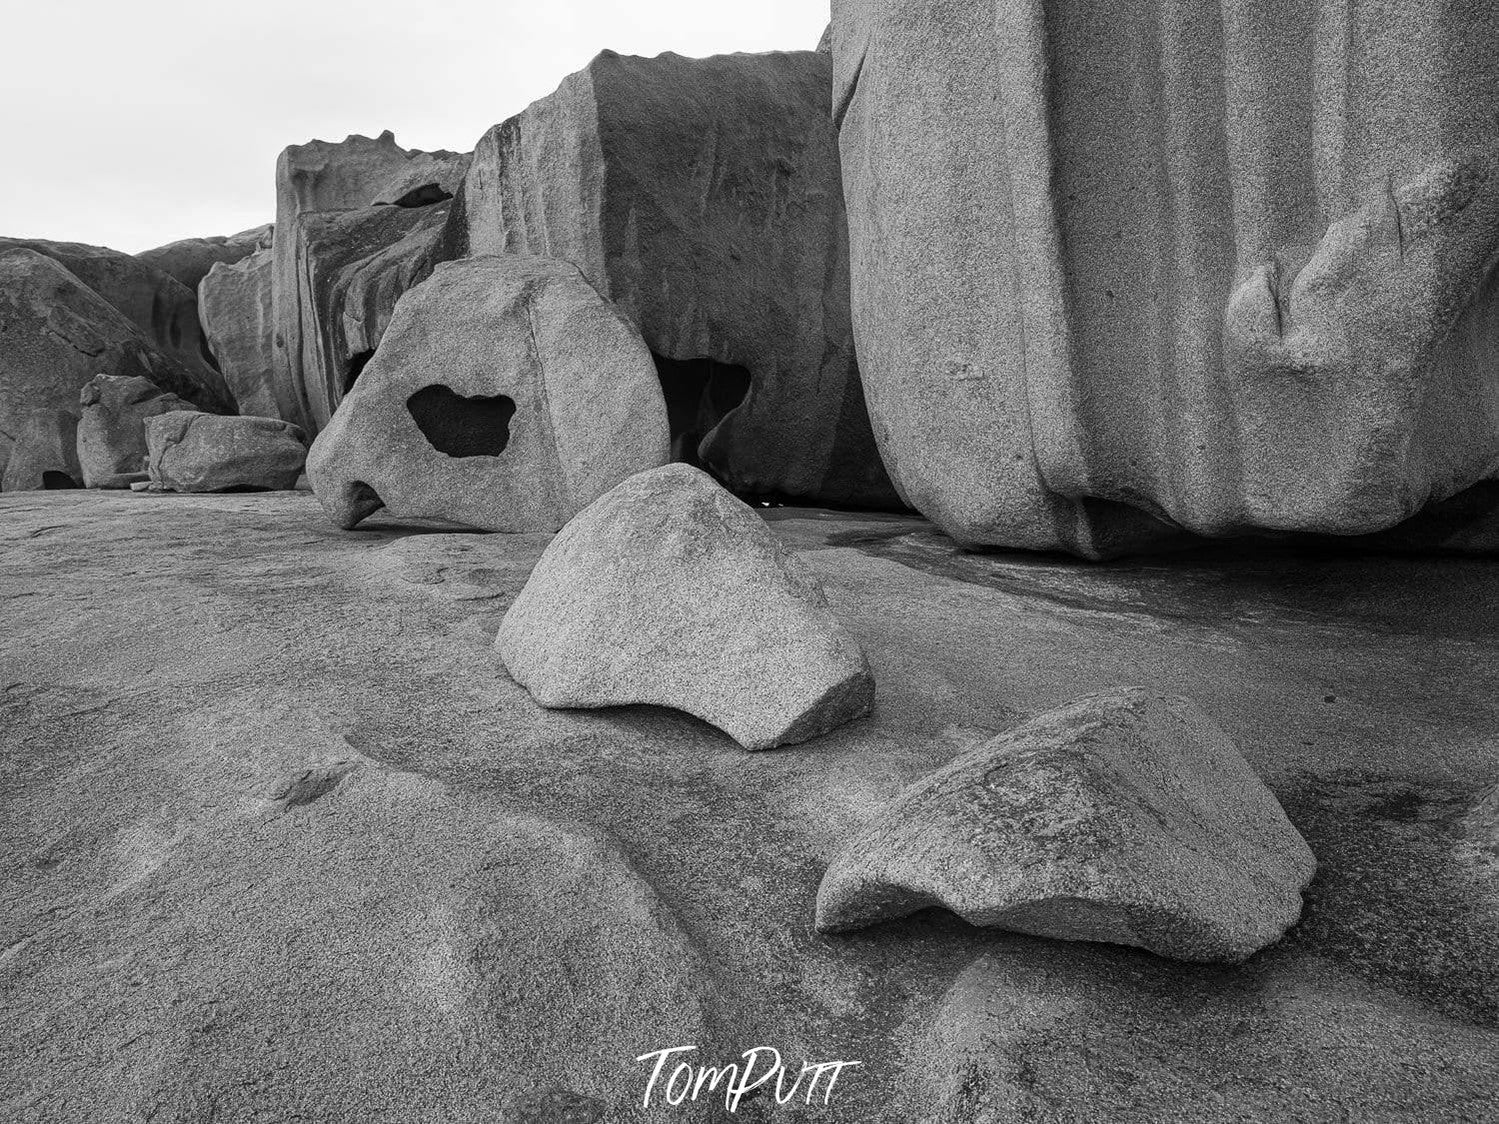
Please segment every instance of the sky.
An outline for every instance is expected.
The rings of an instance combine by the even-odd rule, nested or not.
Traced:
[[[5,15],[6,57],[0,73],[0,235],[84,242],[135,252],[186,237],[233,233],[273,220],[275,158],[286,145],[391,129],[404,148],[470,150],[485,130],[548,93],[602,49],[647,56],[670,50],[685,55],[814,48],[829,18],[826,0],[364,0],[32,0]]]

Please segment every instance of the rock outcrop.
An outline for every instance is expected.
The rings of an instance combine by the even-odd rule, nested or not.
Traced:
[[[222,416],[179,410],[152,417],[146,423],[149,478],[153,489],[183,492],[213,492],[235,490],[284,490],[294,488],[307,458],[303,434],[299,427],[278,419],[248,416]]]
[[[1378,17],[1356,5],[1335,33],[1324,5],[1303,4],[1271,17],[1243,0],[1189,7],[1133,4],[1103,19],[1085,2],[989,8],[959,0],[834,0],[834,89],[851,234],[854,322],[867,395],[887,467],[909,501],[961,542],[1108,556],[1178,535],[1305,532],[1353,535],[1381,531],[1493,474],[1499,457],[1499,162],[1498,8],[1420,0]]]
[[[134,325],[150,346],[185,370],[189,381],[202,389],[190,396],[204,409],[227,410],[234,406],[222,377],[214,365],[198,319],[196,293],[171,276],[133,256],[104,247],[52,241],[0,238],[0,252],[23,248],[50,258]]]
[[[870,712],[875,688],[864,654],[830,610],[820,586],[785,550],[756,513],[695,467],[675,464],[633,476],[578,515],[551,543],[500,625],[495,647],[511,676],[545,707],[596,707],[647,704],[682,710],[711,723],[752,751],[808,740]]]
[[[41,408],[29,411],[21,420],[0,481],[0,492],[81,488],[82,473],[76,452],[78,416],[74,409]]]
[[[401,295],[428,277],[437,263],[451,257],[444,236],[449,207],[441,202],[421,207],[380,206],[346,211],[311,212],[300,217],[295,228],[296,281],[302,329],[301,386],[317,418],[329,416],[353,385],[377,347]]]
[[[1301,916],[1301,895],[1315,871],[1315,859],[1272,795],[1224,733],[1188,700],[1129,689],[1090,696],[1024,723],[912,785],[841,850],[824,876],[817,898],[817,929],[841,932],[941,904],[973,923],[1055,938],[1127,944],[1186,961],[1238,962],[1278,939]]]
[[[76,410],[80,389],[97,374],[141,376],[205,409],[227,408],[227,397],[200,378],[205,367],[188,368],[163,351],[122,313],[53,258],[26,247],[0,249],[0,391],[0,432],[15,438],[22,416],[34,409]]]
[[[836,135],[829,118],[831,59],[811,51],[690,59],[671,54],[642,59],[605,52],[526,111],[489,131],[479,143],[454,215],[462,252],[528,251],[571,261],[634,321],[658,360],[681,457],[702,464],[738,493],[867,506],[898,505],[874,445],[855,362],[848,306],[846,225],[838,173]]]
[[[145,377],[98,375],[81,389],[79,401],[81,415],[77,423],[77,455],[83,486],[93,488],[128,488],[131,484],[147,479],[146,462],[148,451],[144,425],[148,418],[175,411],[191,411],[193,406],[176,395],[162,390]]]
[[[419,210],[451,197],[463,181],[470,156],[442,151],[429,153],[400,148],[389,130],[374,139],[353,135],[340,142],[315,141],[285,149],[278,160],[273,279],[274,356],[278,415],[315,433],[328,422],[341,396],[341,386],[329,385],[324,372],[305,370],[308,338],[326,325],[309,318],[312,303],[303,291],[305,276],[299,219],[314,212],[359,210],[379,204]],[[365,245],[367,254],[384,246]]]
[[[274,263],[271,249],[260,249],[232,264],[214,264],[198,287],[198,313],[210,349],[237,404],[240,413],[258,416],[279,417],[279,405],[275,394],[272,283]]]
[[[198,293],[201,282],[216,264],[232,265],[259,251],[268,250],[272,244],[273,225],[266,224],[234,235],[184,239],[134,255],[138,260],[175,278],[191,292]]]
[[[396,515],[434,517],[498,531],[552,531],[629,475],[664,463],[668,449],[666,415],[650,356],[635,330],[567,263],[517,254],[476,258],[440,265],[429,279],[401,297],[380,346],[313,446],[308,465],[309,481],[332,521],[349,528],[383,506]]]

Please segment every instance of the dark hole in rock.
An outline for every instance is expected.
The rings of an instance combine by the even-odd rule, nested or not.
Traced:
[[[416,208],[430,206],[451,199],[453,194],[446,191],[438,184],[428,184],[412,189],[392,202],[394,206],[406,208]]]
[[[723,418],[743,401],[750,386],[751,376],[746,368],[706,358],[678,360],[665,357],[652,352],[667,407],[673,459],[701,467],[698,447],[701,441]]]
[[[446,385],[436,384],[422,388],[407,399],[407,407],[419,429],[434,448],[450,457],[496,456],[503,452],[509,440],[509,423],[517,408],[514,400],[506,395],[468,397],[458,394]]]
[[[42,485],[44,490],[78,489],[80,485],[74,478],[65,472],[54,470],[45,470],[42,476]]]
[[[363,370],[375,352],[371,349],[350,356],[345,365],[345,371],[343,385],[343,392],[346,396],[352,389]]]

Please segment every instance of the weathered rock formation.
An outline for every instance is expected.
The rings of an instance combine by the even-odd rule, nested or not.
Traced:
[[[666,415],[650,356],[633,327],[566,262],[507,254],[447,263],[400,300],[380,347],[312,447],[308,469],[314,490],[333,522],[349,528],[383,506],[396,515],[436,517],[497,531],[552,531],[629,475],[664,463],[668,449]]]
[[[848,308],[846,226],[838,173],[836,135],[829,118],[830,59],[813,51],[690,59],[667,53],[650,59],[605,52],[524,112],[489,131],[478,145],[455,214],[459,252],[527,251],[568,260],[634,321],[657,356],[680,450],[743,494],[772,494],[846,504],[888,506],[897,503],[874,446],[855,364]]]
[[[0,492],[81,488],[83,480],[76,449],[78,416],[75,409],[40,408],[29,411],[22,417],[0,481]]]
[[[1350,535],[1381,531],[1493,474],[1499,461],[1499,116],[1499,8],[1419,0],[1402,6],[1256,3],[1128,4],[1102,19],[1088,3],[834,0],[835,107],[850,220],[854,319],[865,386],[887,467],[911,503],[965,542],[1108,555],[1179,533],[1310,532]]]
[[[191,411],[193,406],[176,395],[162,390],[148,379],[138,376],[97,375],[81,389],[79,401],[81,415],[77,423],[77,455],[83,486],[93,488],[125,488],[148,477],[146,469],[147,448],[145,423],[148,418],[174,411]]]
[[[374,353],[402,294],[430,276],[435,265],[451,256],[444,238],[448,207],[444,202],[420,207],[377,206],[358,210],[314,212],[301,216],[295,230],[296,280],[302,330],[301,385],[318,418],[330,416]]]
[[[145,424],[148,453],[147,465],[152,489],[182,492],[213,492],[235,490],[282,490],[294,488],[307,456],[301,428],[279,419],[247,416],[222,416],[179,410],[152,417]]]
[[[200,284],[216,264],[232,265],[259,251],[269,249],[272,244],[273,225],[267,224],[233,235],[185,239],[136,254],[137,259],[175,278],[191,292],[198,293]]]
[[[203,388],[193,399],[206,409],[230,409],[233,405],[221,375],[214,365],[198,320],[196,293],[166,273],[129,254],[102,247],[53,241],[0,238],[0,254],[9,249],[28,249],[52,259],[131,322],[153,348],[185,370],[191,381]]]
[[[864,654],[831,612],[819,584],[785,550],[756,513],[695,467],[677,463],[633,476],[578,515],[550,544],[501,624],[495,646],[509,673],[545,707],[595,707],[648,704],[684,710],[723,730],[747,749],[759,750],[808,740],[870,712],[875,688]]]
[[[236,402],[240,414],[279,417],[279,408],[275,392],[272,284],[274,266],[272,250],[263,248],[232,264],[214,264],[198,287],[198,305],[200,320],[211,351]]]
[[[304,291],[307,276],[301,218],[315,212],[360,210],[377,204],[419,210],[451,197],[462,181],[470,160],[467,155],[401,149],[388,130],[376,139],[353,135],[338,143],[318,141],[285,149],[278,160],[273,279],[274,355],[278,416],[299,423],[312,434],[326,424],[342,395],[342,385],[321,368],[307,369],[307,355],[319,355],[318,346],[307,339],[325,328],[326,309],[318,309]],[[390,243],[363,242],[365,253],[374,253]],[[360,234],[368,239],[376,228],[361,227]],[[411,233],[402,229],[398,238]]]
[[[907,789],[841,850],[823,878],[817,901],[817,927],[824,932],[848,930],[941,904],[975,924],[1047,937],[1136,945],[1161,955],[1192,961],[1240,961],[1276,940],[1301,916],[1301,895],[1316,869],[1312,854],[1275,799],[1222,730],[1185,699],[1130,689],[1085,698],[1031,720],[972,751]]]
[[[22,416],[33,409],[61,409],[76,411],[80,389],[97,374],[144,377],[208,410],[228,407],[227,396],[203,379],[207,366],[187,367],[162,350],[111,304],[52,257],[20,246],[0,250],[0,391],[0,432],[15,438]]]

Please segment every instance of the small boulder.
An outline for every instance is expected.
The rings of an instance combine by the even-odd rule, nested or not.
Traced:
[[[82,488],[82,475],[76,451],[78,415],[70,409],[40,408],[31,411],[23,417],[0,482],[0,492]]]
[[[1085,697],[1001,735],[905,790],[839,853],[822,879],[815,922],[821,932],[845,931],[940,904],[976,924],[1054,938],[1126,944],[1189,962],[1238,962],[1278,939],[1301,916],[1301,894],[1315,871],[1315,859],[1276,801],[1225,733],[1189,701],[1135,688]]]
[[[577,515],[550,544],[501,624],[495,646],[511,676],[545,707],[595,707],[646,704],[676,708],[710,722],[752,751],[804,741],[870,712],[875,687],[864,654],[830,611],[820,587],[752,510],[695,467],[675,464],[635,475]]]
[[[669,455],[666,410],[651,357],[634,328],[568,264],[521,254],[446,263],[400,298],[378,348],[311,449],[307,470],[313,489],[333,523],[349,529],[383,506],[400,516],[440,518],[498,532],[555,531],[595,499],[635,472],[664,463]]]
[[[294,488],[307,456],[301,428],[274,418],[214,415],[180,410],[151,417],[146,423],[149,476],[154,489],[187,492],[211,492],[233,490],[288,490]]]
[[[173,411],[192,411],[193,406],[176,395],[163,391],[147,378],[100,374],[85,384],[80,393],[81,416],[77,430],[77,458],[81,469],[83,486],[91,488],[126,488],[135,482],[146,479],[147,446],[145,432],[145,419]]]

